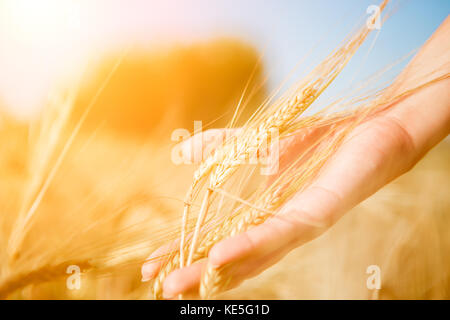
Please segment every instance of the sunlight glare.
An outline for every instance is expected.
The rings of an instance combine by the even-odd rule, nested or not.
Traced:
[[[0,5],[0,27],[0,64],[3,76],[0,80],[0,86],[3,101],[14,114],[21,116],[27,116],[35,112],[45,100],[48,90],[62,77],[66,76],[78,68],[84,53],[82,44],[83,31],[82,27],[79,2],[70,0],[3,0]]]

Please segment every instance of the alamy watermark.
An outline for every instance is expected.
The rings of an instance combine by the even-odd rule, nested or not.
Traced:
[[[180,128],[173,131],[171,135],[171,140],[179,143],[172,148],[171,157],[172,162],[177,165],[197,163],[206,159],[211,153],[215,152],[218,159],[224,159],[229,154],[238,155],[238,159],[233,159],[240,165],[248,164],[251,165],[260,165],[260,175],[272,175],[277,173],[279,168],[279,134],[278,129],[274,128],[263,132],[257,130],[246,132],[246,136],[254,137],[244,141],[238,137],[242,129],[230,130],[213,130],[203,131],[202,121],[194,121],[194,135],[191,139],[190,131],[184,128]],[[224,150],[218,147],[226,142],[231,148]],[[228,151],[228,154],[223,153]]]
[[[380,290],[381,288],[381,270],[379,266],[377,265],[369,265],[366,270],[366,274],[367,274],[371,275],[367,278],[366,285],[369,290]]]
[[[381,28],[381,16],[380,14],[381,10],[379,6],[377,5],[371,5],[367,7],[366,12],[368,14],[370,14],[366,21],[367,28],[370,30],[377,29],[375,30],[380,30]]]
[[[79,290],[81,287],[81,270],[79,266],[75,265],[71,265],[67,267],[66,272],[66,273],[71,275],[66,279],[66,285],[67,289],[72,290]]]

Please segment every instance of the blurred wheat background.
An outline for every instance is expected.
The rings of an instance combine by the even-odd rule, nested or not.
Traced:
[[[117,46],[100,52],[79,68],[69,80],[48,81],[48,87],[40,83],[39,72],[26,61],[16,70],[8,59],[13,53],[5,35],[11,25],[2,24],[1,63],[9,73],[0,74],[3,91],[0,97],[0,279],[0,297],[12,299],[146,299],[149,285],[141,282],[140,267],[145,258],[161,244],[177,235],[185,191],[191,180],[194,166],[176,165],[171,161],[171,151],[176,142],[171,140],[171,132],[180,127],[193,132],[193,120],[202,120],[205,129],[223,127],[229,122],[246,86],[248,87],[242,119],[247,119],[273,90],[273,65],[264,58],[264,49],[245,39],[224,35],[155,46]],[[447,138],[426,156],[413,170],[384,188],[349,213],[326,234],[293,252],[275,266],[236,289],[222,294],[220,298],[245,299],[405,299],[414,298],[435,299],[450,298],[450,237],[447,232],[450,227],[450,144]],[[370,264],[381,267],[382,289],[373,291],[366,288],[366,269]],[[83,271],[81,289],[68,291],[66,267],[72,264],[80,266]],[[34,92],[34,86],[42,86],[43,98],[28,99],[27,91]],[[17,70],[22,70],[29,78],[21,88]],[[441,21],[437,20],[426,30],[432,30]],[[443,6],[443,18],[448,14],[448,7]],[[68,60],[74,64],[79,55]]]

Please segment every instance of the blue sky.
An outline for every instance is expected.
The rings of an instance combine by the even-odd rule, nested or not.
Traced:
[[[292,1],[223,1],[218,7],[217,32],[236,34],[247,39],[265,52],[265,59],[270,78],[270,82],[273,86],[280,83],[312,46],[317,46],[312,56],[306,59],[305,69],[314,66],[339,43],[358,22],[364,21],[368,15],[365,11],[369,5],[381,3],[380,1],[368,0],[335,0]],[[418,48],[424,43],[450,12],[450,0],[405,0],[392,2],[387,9],[394,9],[393,13],[382,27],[377,37],[372,50],[368,53],[369,48],[374,40],[376,31],[370,37],[334,85],[329,91],[331,95],[348,86],[356,73],[356,79],[362,79],[376,72]],[[399,71],[406,61],[392,71]]]

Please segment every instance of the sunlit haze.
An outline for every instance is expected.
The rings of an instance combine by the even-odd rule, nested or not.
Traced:
[[[71,81],[82,73],[85,63],[91,59],[112,48],[120,48],[132,45],[150,46],[182,41],[186,42],[218,36],[231,36],[249,42],[263,53],[271,84],[277,84],[284,78],[302,56],[306,54],[309,48],[325,37],[337,40],[354,26],[341,21],[357,21],[364,17],[366,8],[374,1],[340,1],[288,1],[281,3],[274,1],[189,1],[147,1],[135,0],[127,1],[15,0],[2,0],[0,4],[0,101],[16,114],[22,116],[30,115],[41,106],[53,86],[66,80]],[[427,2],[417,1],[396,1],[396,6],[401,8],[381,31],[375,51],[371,53],[376,58],[376,63],[366,65],[365,75],[372,73],[420,46],[445,17],[450,9],[450,3],[444,0]],[[331,50],[335,44],[329,40],[324,47]],[[416,18],[421,21],[421,25],[415,23]],[[320,10],[324,5],[328,10]]]

